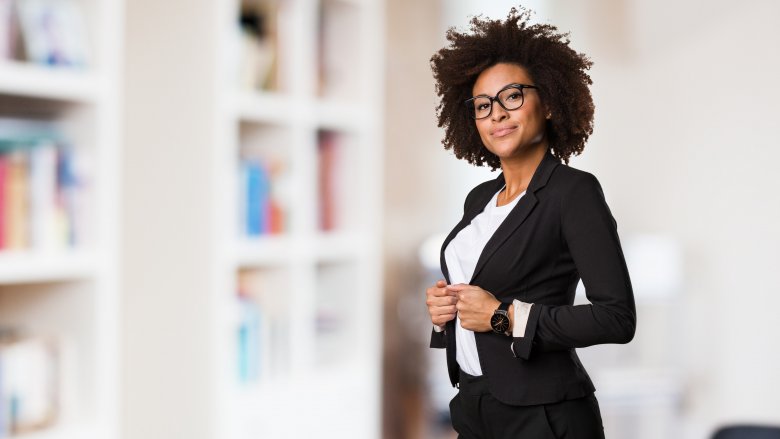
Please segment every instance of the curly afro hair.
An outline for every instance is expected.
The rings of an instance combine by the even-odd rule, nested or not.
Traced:
[[[439,127],[445,128],[444,148],[453,150],[456,157],[477,166],[488,165],[494,170],[500,167],[500,159],[484,147],[464,101],[471,97],[473,85],[481,72],[497,63],[513,63],[525,68],[533,79],[542,101],[550,111],[552,118],[547,121],[546,132],[552,154],[567,164],[571,155],[580,155],[593,128],[594,105],[589,87],[593,82],[587,72],[593,64],[588,58],[569,47],[569,33],[559,33],[555,26],[548,24],[528,24],[532,13],[526,9],[512,8],[505,21],[484,19],[480,16],[472,17],[469,32],[458,32],[454,27],[448,30],[446,36],[449,44],[431,57],[431,66],[436,83],[436,92],[440,99],[436,110]]]

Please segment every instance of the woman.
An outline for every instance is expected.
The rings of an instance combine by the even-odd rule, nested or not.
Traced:
[[[446,238],[441,251],[442,270],[445,277],[427,290],[427,306],[434,326],[430,347],[446,348],[450,380],[460,391],[450,403],[451,422],[461,438],[604,438],[604,431],[594,387],[574,349],[604,343],[628,343],[635,334],[636,315],[632,289],[615,224],[599,183],[592,174],[567,166],[570,156],[580,154],[592,130],[594,107],[589,89],[589,59],[569,48],[569,40],[552,25],[528,24],[529,12],[512,9],[505,21],[472,18],[470,34],[448,30],[449,45],[431,57],[440,103],[436,110],[440,127],[445,128],[444,147],[471,164],[502,168],[500,175],[473,188],[465,199],[463,217]],[[590,304],[573,306],[575,289],[581,277]]]

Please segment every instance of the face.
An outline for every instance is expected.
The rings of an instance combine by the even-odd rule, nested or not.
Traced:
[[[518,109],[509,111],[503,108],[499,103],[494,101],[490,115],[483,119],[475,120],[477,130],[485,147],[500,158],[502,163],[513,158],[518,158],[535,151],[539,148],[547,149],[547,141],[545,133],[546,119],[546,110],[540,100],[537,89],[523,88],[524,104]],[[519,65],[506,63],[499,63],[485,70],[478,76],[472,91],[474,96],[481,95],[494,96],[507,85],[514,83],[530,85],[535,85],[527,71]]]

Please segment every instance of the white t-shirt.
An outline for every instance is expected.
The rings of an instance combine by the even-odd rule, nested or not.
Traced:
[[[445,250],[445,260],[451,284],[468,283],[471,279],[479,257],[484,247],[495,231],[526,192],[524,191],[508,204],[501,206],[497,206],[497,198],[503,187],[492,198],[483,211],[478,215],[452,239]],[[459,317],[456,317],[456,360],[463,371],[471,375],[478,376],[482,375],[474,334],[472,331],[465,329],[461,326]]]

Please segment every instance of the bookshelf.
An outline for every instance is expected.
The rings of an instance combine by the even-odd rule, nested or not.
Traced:
[[[220,2],[217,16],[220,53],[230,54],[217,77],[218,117],[213,163],[218,195],[215,200],[214,233],[217,251],[212,302],[215,315],[214,358],[215,438],[280,437],[380,437],[380,411],[382,322],[381,303],[381,188],[383,68],[383,3],[378,0],[238,0]],[[258,187],[240,169],[248,158],[265,164],[268,184],[267,196],[282,219],[273,223],[283,225],[265,233],[247,233],[256,201],[247,198],[248,187]],[[246,72],[248,63],[265,72],[259,75]],[[247,56],[248,46],[262,53]],[[238,16],[245,29],[240,33]]]
[[[0,126],[0,167],[4,167],[0,201],[0,399],[0,438],[51,439],[108,439],[118,437],[118,253],[117,232],[118,218],[119,96],[118,92],[121,0],[26,1],[0,1]],[[35,24],[42,14],[49,14],[51,25],[61,38],[49,41]]]

